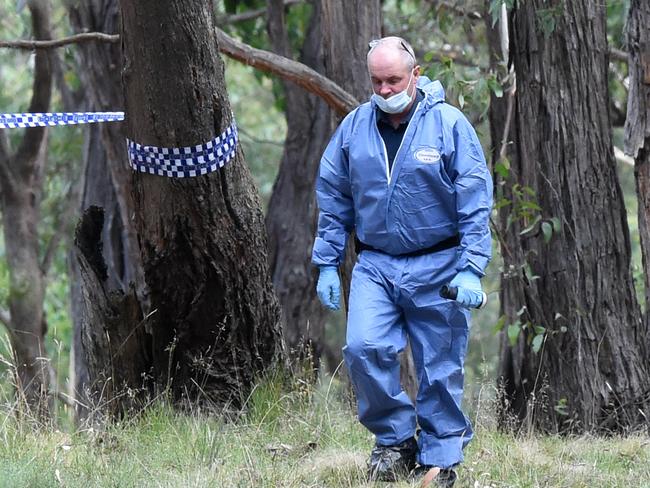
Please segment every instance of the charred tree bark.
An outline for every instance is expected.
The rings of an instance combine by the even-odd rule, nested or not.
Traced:
[[[548,6],[541,0],[521,1],[514,12],[511,49],[517,76],[515,156],[510,171],[522,191],[515,194],[508,211],[519,226],[511,227],[505,239],[512,261],[507,271],[517,277],[503,281],[503,306],[511,321],[516,317],[522,330],[513,348],[508,342],[499,368],[515,415],[530,422],[533,427],[547,431],[623,432],[646,423],[648,380],[647,362],[640,345],[644,334],[630,271],[630,244],[624,204],[615,169],[608,106],[605,6],[582,0],[558,3],[554,10],[555,30],[545,33],[540,11]],[[554,218],[561,226],[547,243],[543,237]],[[530,230],[517,232],[535,221],[538,215],[542,220]],[[541,211],[524,203],[533,199]],[[533,190],[526,198],[526,188]]]
[[[240,404],[250,390],[255,379],[278,361],[282,353],[279,320],[279,309],[268,274],[267,250],[260,203],[242,153],[239,149],[231,162],[218,171],[201,177],[174,179],[140,173],[134,174],[134,219],[139,239],[145,279],[150,295],[151,313],[144,326],[151,337],[153,370],[158,384],[170,386],[175,398]],[[206,0],[196,2],[147,0],[134,2],[120,1],[124,63],[123,77],[128,137],[139,143],[161,147],[184,147],[207,142],[223,132],[232,120],[215,33],[212,3]]]
[[[151,356],[150,338],[145,331],[140,304],[134,291],[126,293],[111,283],[103,252],[103,246],[105,229],[103,208],[91,205],[84,213],[75,232],[75,241],[78,269],[81,286],[76,298],[79,302],[79,325],[74,332],[80,348],[83,370],[86,381],[78,410],[80,418],[95,422],[122,416],[133,408],[141,406],[151,391]]]
[[[105,378],[117,378],[108,368],[100,370],[99,365],[104,364],[112,367],[112,363],[102,361],[102,356],[95,357],[96,352],[104,352],[103,343],[111,339],[101,332],[105,329],[103,322],[94,320],[105,310],[105,297],[109,295],[128,296],[136,301],[133,265],[129,258],[127,239],[116,194],[110,172],[111,161],[108,156],[101,135],[101,126],[97,124],[89,127],[86,134],[84,157],[84,170],[80,213],[88,212],[91,207],[96,209],[95,214],[101,213],[101,219],[96,218],[102,225],[98,236],[77,236],[76,243],[70,265],[71,273],[71,302],[73,326],[72,370],[71,374],[77,422],[83,420],[90,414],[103,414],[102,411],[92,408],[108,400],[106,395],[120,389],[116,384],[105,385]],[[98,249],[97,254],[106,272],[101,276],[88,272],[88,266],[80,266],[78,243],[83,240],[87,241],[95,239],[99,241],[86,249]],[[118,363],[125,369],[132,368],[139,358],[132,356],[123,356]],[[93,296],[96,292],[100,298],[95,302],[83,299],[87,296]],[[92,342],[95,338],[99,340],[99,345]],[[80,222],[78,231],[84,225]],[[132,389],[136,384],[128,384]],[[110,407],[119,408],[119,404]],[[94,367],[89,370],[89,363]]]
[[[49,414],[49,367],[44,342],[46,330],[43,303],[45,288],[44,274],[39,258],[38,224],[40,219],[43,168],[46,158],[47,128],[27,128],[16,152],[11,152],[6,134],[0,135],[0,186],[5,250],[10,279],[9,305],[10,317],[9,335],[15,360],[17,395],[20,404],[25,406],[31,417],[45,420]],[[35,70],[32,98],[27,112],[48,112],[50,105],[52,86],[52,59],[49,51],[38,51],[35,56]],[[50,5],[48,0],[29,0],[28,5],[31,15],[32,31],[35,39],[51,39],[50,16]]]
[[[635,158],[635,175],[638,203],[638,218],[645,283],[645,300],[646,308],[645,319],[646,335],[650,330],[650,277],[650,32],[648,28],[650,24],[650,3],[638,0],[632,0],[626,27],[627,45],[629,56],[629,69],[630,85],[627,114],[625,125],[625,152]],[[650,351],[650,335],[645,336],[646,356]]]
[[[101,247],[106,268],[106,280],[102,281],[103,294],[117,293],[132,294],[135,286],[142,308],[146,311],[147,296],[144,285],[144,280],[133,220],[129,216],[133,208],[131,172],[124,149],[124,136],[121,123],[91,125],[86,132],[86,147],[84,153],[84,176],[81,212],[94,205],[102,208],[104,225],[101,235]],[[120,44],[87,43],[79,45],[77,50],[84,95],[87,100],[86,109],[102,111],[114,111],[123,109],[124,105],[121,84],[122,55]],[[74,391],[79,400],[76,404],[78,418],[82,419],[89,413],[84,406],[96,404],[96,399],[84,395],[92,389],[94,397],[104,386],[94,379],[91,383],[87,363],[101,364],[100,358],[91,357],[98,348],[87,342],[94,337],[94,331],[82,331],[82,325],[91,326],[94,322],[87,320],[85,306],[81,294],[81,283],[92,288],[96,287],[94,276],[88,284],[83,280],[75,258],[71,262],[73,280],[71,286],[74,332],[73,356],[74,360]],[[117,0],[90,0],[85,2],[69,2],[68,9],[71,23],[76,33],[91,32],[118,33],[120,20]],[[137,361],[137,358],[122,357],[122,361]],[[87,338],[85,350],[81,341],[85,333]],[[94,371],[93,378],[105,373]],[[98,339],[104,341],[105,336]]]
[[[109,226],[103,238],[109,278],[114,281],[111,286],[127,290],[131,282],[135,283],[140,299],[146,298],[136,234],[132,216],[133,203],[131,170],[126,156],[123,123],[99,124],[99,139],[92,137],[98,144],[87,152],[86,187],[83,209],[96,202],[92,201],[96,193],[100,192],[106,222]],[[120,44],[86,43],[79,46],[78,51],[83,87],[92,108],[101,111],[114,111],[124,108],[124,101],[121,89],[122,54]],[[97,31],[107,33],[118,33],[120,25],[118,0],[92,0],[68,6],[72,25],[76,32]]]

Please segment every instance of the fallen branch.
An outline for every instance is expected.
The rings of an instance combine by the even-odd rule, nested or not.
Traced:
[[[615,48],[611,47],[609,48],[609,52],[610,58],[611,58],[618,61],[628,62],[628,53],[622,50]]]
[[[60,391],[56,391],[55,394],[56,398],[62,403],[71,408],[75,408],[77,403],[83,406],[83,404],[82,404],[75,399],[64,393]]]

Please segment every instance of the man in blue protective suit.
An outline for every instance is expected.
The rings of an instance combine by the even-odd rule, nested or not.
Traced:
[[[339,126],[322,156],[316,189],[320,213],[312,260],[320,269],[317,291],[321,302],[330,309],[339,309],[340,283],[338,272],[349,234],[356,230],[358,259],[352,275],[344,357],[357,396],[359,420],[375,435],[376,443],[369,460],[369,475],[372,480],[394,481],[403,476],[421,474],[425,482],[452,487],[457,475],[452,468],[463,461],[463,449],[472,438],[471,424],[460,408],[463,391],[463,366],[467,346],[471,307],[480,307],[483,297],[480,281],[491,256],[491,237],[488,223],[492,205],[492,182],[476,132],[460,111],[445,102],[442,85],[421,75],[412,47],[400,37],[389,37],[371,42],[367,60],[373,91],[372,99],[352,111]],[[410,339],[419,387],[415,406],[400,386],[399,355]],[[445,284],[457,290],[456,300],[443,299],[439,293]]]

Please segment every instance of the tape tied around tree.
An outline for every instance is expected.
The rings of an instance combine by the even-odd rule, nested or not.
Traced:
[[[8,113],[0,114],[0,128],[24,128],[54,126],[82,124],[88,123],[107,122],[119,121],[124,120],[124,112],[58,112],[54,113]]]
[[[165,148],[141,145],[127,138],[128,151],[130,163],[133,170],[155,175],[178,178],[193,177],[207,174],[215,171],[226,165],[235,155],[238,142],[238,136],[236,124],[233,117],[232,124],[221,134],[210,141],[194,146],[178,148]]]

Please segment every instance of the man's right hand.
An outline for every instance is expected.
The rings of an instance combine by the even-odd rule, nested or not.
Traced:
[[[317,284],[317,293],[320,300],[323,305],[331,310],[338,310],[339,308],[340,293],[341,289],[337,266],[321,266],[319,277]]]

